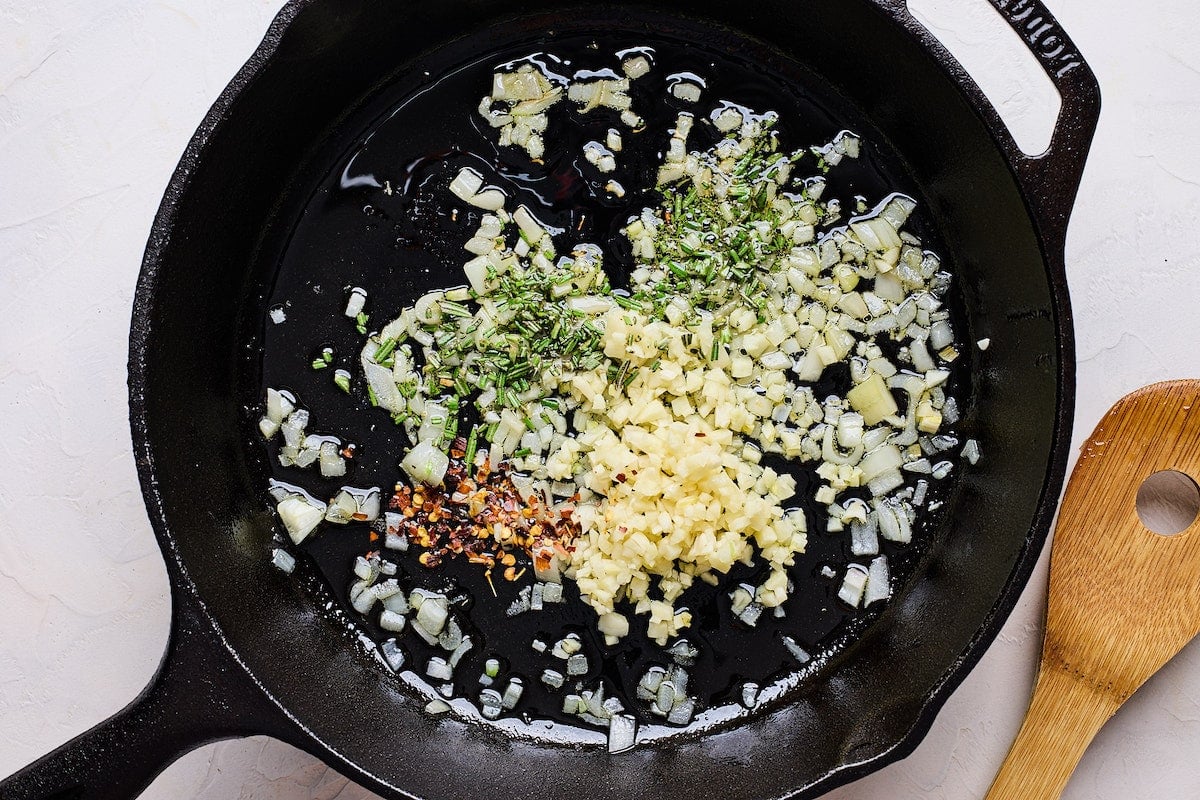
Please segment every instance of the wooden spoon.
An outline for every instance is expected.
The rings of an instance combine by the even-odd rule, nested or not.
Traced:
[[[1194,519],[1174,537],[1156,534],[1143,525],[1135,506],[1139,489],[1148,476],[1165,469],[1200,478],[1200,380],[1158,383],[1130,394],[1113,406],[1084,445],[1065,492],[1053,543],[1046,629],[1039,672],[1029,712],[986,800],[1049,800],[1059,798],[1072,772],[1098,730],[1143,683],[1200,632],[1200,522]]]

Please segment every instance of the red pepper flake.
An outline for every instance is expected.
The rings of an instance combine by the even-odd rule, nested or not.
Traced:
[[[422,486],[414,489],[398,483],[388,506],[404,515],[396,532],[426,550],[419,557],[419,563],[430,568],[438,567],[446,557],[465,556],[468,562],[485,566],[488,572],[499,563],[507,580],[516,581],[527,571],[517,561],[531,563],[536,551],[539,569],[549,568],[551,552],[567,558],[572,550],[571,544],[581,531],[569,508],[552,509],[538,496],[524,497],[513,483],[508,465],[504,463],[494,470],[486,460],[479,467],[468,467],[463,461],[466,440],[459,436],[450,448],[450,463],[441,487]]]

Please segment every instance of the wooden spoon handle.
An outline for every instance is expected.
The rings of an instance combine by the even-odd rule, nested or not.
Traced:
[[[1110,694],[1097,691],[1065,670],[1043,667],[1039,673],[1030,708],[1016,739],[985,800],[1057,800],[1086,749],[1103,724],[1115,713],[1119,705]]]

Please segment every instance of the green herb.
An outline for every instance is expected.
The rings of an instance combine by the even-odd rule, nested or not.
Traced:
[[[477,449],[478,441],[478,434],[479,430],[478,426],[472,426],[468,436],[464,460],[468,466],[473,465]]]
[[[359,312],[356,317],[356,328],[359,333],[364,335],[368,332],[366,327],[370,316],[364,312]]]
[[[335,372],[333,379],[334,384],[344,392],[348,394],[350,393],[351,376],[349,372],[340,369]]]
[[[311,363],[311,368],[315,370],[323,369],[332,364],[334,357],[334,350],[330,347],[324,347]]]
[[[388,338],[380,344],[374,355],[374,359],[377,363],[381,363],[389,357],[394,351],[398,343],[397,339]]]

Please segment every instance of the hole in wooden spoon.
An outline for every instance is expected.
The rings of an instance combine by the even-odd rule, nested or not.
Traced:
[[[1170,536],[1189,528],[1200,512],[1200,487],[1190,476],[1175,470],[1163,470],[1151,474],[1139,487],[1136,497],[1136,509],[1142,524],[1157,534]]]

